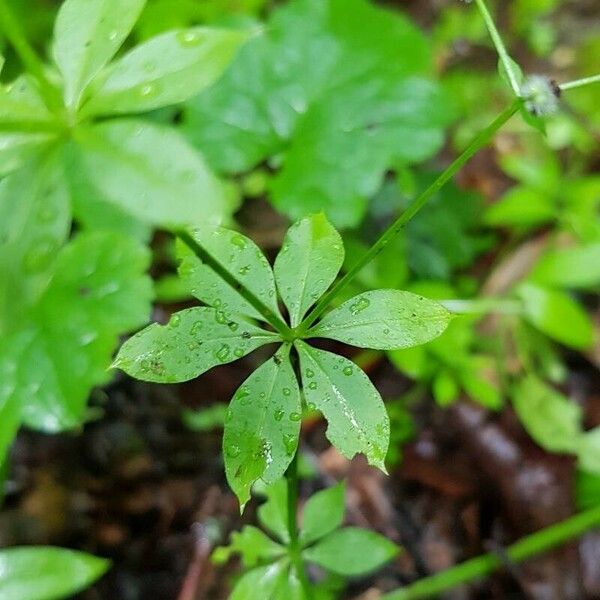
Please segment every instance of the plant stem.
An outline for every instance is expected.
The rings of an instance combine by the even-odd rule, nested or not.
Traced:
[[[522,314],[522,303],[516,300],[489,297],[487,298],[465,299],[456,299],[444,300],[438,301],[451,312],[458,314],[485,314],[489,313],[512,314]]]
[[[600,74],[592,76],[564,83],[559,86],[562,91],[564,91],[576,88],[581,87],[594,83],[600,83]]]
[[[17,20],[5,0],[0,0],[0,27],[7,39],[13,47],[16,53],[25,67],[37,80],[40,86],[40,90],[50,107],[56,108],[61,105],[57,91],[46,75],[44,70],[44,66],[42,62],[27,39]]]
[[[286,472],[287,488],[287,519],[288,531],[290,540],[289,545],[289,549],[290,559],[297,573],[306,600],[312,600],[312,592],[310,584],[307,578],[301,554],[301,549],[299,541],[297,519],[298,497],[298,449]]]
[[[374,244],[321,299],[300,325],[297,329],[297,335],[301,337],[324,311],[335,297],[344,289],[360,270],[381,252],[384,248],[426,204],[430,198],[444,186],[481,148],[485,146],[497,131],[517,112],[521,104],[521,99],[515,99],[489,126],[485,128],[453,162],[438,177],[426,190],[422,192],[379,238]]]
[[[464,583],[478,579],[494,571],[503,566],[502,558],[492,552],[470,560],[441,572],[425,578],[397,591],[385,595],[381,600],[415,600],[429,598]],[[511,562],[518,563],[548,550],[584,533],[589,530],[600,526],[600,505],[526,537],[520,540],[506,549],[506,556]]]
[[[492,17],[484,1],[485,0],[476,0],[476,3],[481,13],[503,66],[505,70],[511,87],[516,96],[520,97],[520,86],[515,73],[512,59],[510,58],[503,41]]]
[[[254,294],[233,277],[229,271],[222,266],[220,262],[213,257],[185,230],[176,230],[175,234],[201,261],[207,265],[214,271],[228,284],[240,294],[274,329],[280,333],[284,340],[291,341],[294,339],[293,333],[289,326]]]

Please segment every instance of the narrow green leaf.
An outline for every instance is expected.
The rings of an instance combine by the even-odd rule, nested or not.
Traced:
[[[341,237],[322,212],[296,222],[287,232],[280,251],[275,261],[274,271],[279,293],[289,312],[292,327],[297,326],[308,310],[333,283],[344,261],[344,249]]]
[[[579,462],[579,468],[591,474],[600,475],[600,425],[593,429],[584,433],[580,437],[577,451]]]
[[[239,284],[249,290],[276,315],[280,315],[273,272],[265,256],[255,243],[247,237],[235,231],[220,227],[203,226],[192,229],[191,234],[200,246],[229,273]],[[178,253],[182,261],[178,272],[187,284],[192,294],[201,301],[227,313],[241,313],[256,319],[265,320],[254,307],[207,265],[203,263],[189,248],[179,243]]]
[[[64,79],[64,96],[66,105],[73,110],[77,108],[86,87],[98,73],[114,56],[133,27],[143,8],[146,0],[66,0],[61,6],[55,23],[53,47],[53,57]]]
[[[542,285],[571,288],[587,288],[600,285],[600,243],[552,250],[544,254],[535,266],[530,275],[531,280]]]
[[[327,437],[336,448],[347,458],[351,458],[357,453],[365,454],[370,464],[376,466],[385,472],[384,462],[389,442],[389,420],[381,397],[365,373],[351,361],[341,356],[311,347],[299,340],[295,344],[300,356],[304,396],[308,404],[313,405],[322,412],[328,422]]]
[[[218,548],[218,563],[226,562],[233,553],[237,553],[241,555],[245,567],[250,568],[255,566],[261,561],[272,561],[286,553],[286,549],[282,546],[271,539],[260,530],[252,526],[245,526],[241,531],[232,533],[230,546]],[[213,552],[213,562],[215,562],[215,555]]]
[[[147,111],[184,101],[211,85],[223,72],[247,36],[245,32],[207,27],[196,27],[162,34],[135,48],[130,52],[110,65],[98,78],[98,84],[91,87],[91,97],[82,110],[83,115],[108,115]]]
[[[556,208],[553,199],[547,192],[525,186],[518,186],[513,188],[498,201],[490,206],[485,213],[484,220],[490,226],[514,226],[533,227],[554,220],[556,216]]]
[[[40,95],[32,76],[26,74],[19,77],[15,80],[7,85],[0,85],[0,123],[10,123],[27,121],[30,122],[50,122],[54,118],[47,108],[43,99]]]
[[[334,532],[330,534],[315,545],[303,551],[303,555],[306,560],[313,562],[326,569],[344,576],[351,577],[364,575],[376,570],[394,558],[399,553],[399,547],[377,533],[360,528],[348,527]]]
[[[525,317],[539,330],[556,340],[568,346],[579,349],[586,349],[592,345],[594,334],[594,330],[590,319],[584,309],[567,294],[560,291],[547,289],[530,283],[525,283],[519,286],[517,293],[523,301]]]
[[[290,346],[286,345],[279,350],[276,355],[251,374],[237,391],[230,404],[230,411],[225,423],[223,442],[226,475],[229,483],[239,499],[242,510],[249,499],[252,485],[260,478],[268,484],[283,476],[297,449],[301,417],[301,407],[300,392],[294,371],[289,359]]]
[[[376,290],[363,293],[349,300],[329,313],[314,327],[309,332],[309,337],[326,337],[360,347],[376,349],[400,349],[421,345],[439,336],[446,329],[453,316],[439,303],[409,292],[394,290]]]
[[[345,482],[340,483],[318,492],[309,498],[304,507],[302,519],[302,525],[300,533],[300,542],[304,545],[308,545],[330,533],[341,525],[344,517],[345,509],[344,499],[345,487]]]
[[[0,597],[4,600],[56,600],[67,598],[89,586],[106,572],[110,565],[109,561],[82,552],[47,546],[33,546],[31,547],[17,547],[0,550]]]
[[[145,381],[172,383],[186,381],[194,378],[215,366],[235,361],[263,345],[278,341],[278,336],[259,328],[236,316],[227,315],[222,311],[209,307],[193,307],[174,313],[167,325],[152,324],[136,334],[123,344],[113,365],[123,370],[132,376]]]
[[[286,575],[288,564],[288,560],[280,560],[279,562],[269,565],[253,569],[241,577],[237,583],[230,597],[230,600],[283,600],[277,593],[281,581]]]
[[[106,201],[116,205],[128,213],[145,222],[164,227],[203,223],[208,219],[222,217],[225,211],[226,203],[221,185],[205,164],[201,156],[194,151],[179,134],[169,128],[131,119],[109,121],[78,130],[76,136],[77,146],[75,160],[95,187],[102,192]]]
[[[32,158],[36,158],[56,140],[56,136],[54,133],[36,132],[17,132],[0,132],[0,177],[4,176],[19,168],[28,160]]]
[[[262,526],[284,543],[289,543],[289,537],[287,513],[288,503],[288,495],[287,480],[283,478],[266,487],[265,493],[267,498],[266,502],[262,503],[259,507],[257,512],[259,521]]]
[[[540,380],[535,375],[530,374],[517,384],[512,395],[512,402],[519,419],[532,438],[542,447],[551,452],[560,452],[573,453],[577,451],[581,430],[582,411],[578,405]]]

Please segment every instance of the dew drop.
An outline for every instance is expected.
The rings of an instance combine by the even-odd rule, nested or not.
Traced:
[[[297,440],[296,436],[292,434],[285,434],[283,437],[283,442],[286,453],[288,456],[292,456],[296,450]]]
[[[241,249],[245,249],[247,243],[245,238],[240,234],[234,234],[231,238],[230,240],[232,245],[233,245]]]
[[[244,350],[241,348],[238,348],[234,349],[233,353],[236,357],[240,358],[244,356]]]
[[[387,328],[383,330],[383,334],[385,335],[389,335],[390,331],[388,328]]]
[[[365,309],[370,305],[370,301],[367,298],[363,297],[356,302],[350,306],[350,310],[351,314],[355,316]]]
[[[113,41],[117,38],[118,34],[119,33],[115,30],[111,30],[108,35],[108,39],[111,41]]]
[[[281,421],[284,415],[285,414],[283,410],[278,410],[273,414],[275,421]]]
[[[230,346],[226,344],[223,344],[220,348],[215,354],[215,355],[218,360],[222,362],[226,361],[229,356],[230,352]]]
[[[177,33],[176,37],[182,47],[189,48],[194,47],[200,44],[202,40],[202,35],[198,32],[187,30],[189,31],[182,31]]]
[[[314,381],[313,381],[309,383],[308,388],[312,390],[318,389],[317,388],[317,383]]]
[[[342,371],[345,376],[351,376],[353,373],[353,369],[351,366],[347,366],[345,367],[344,367],[343,371]]]
[[[292,421],[296,422],[300,420],[301,418],[301,417],[300,413],[294,412],[292,412],[291,414],[290,412],[289,419]]]
[[[316,409],[316,404],[312,402],[308,402],[307,405],[308,410],[313,411],[317,410]]]
[[[226,324],[227,322],[227,318],[224,312],[219,310],[218,309],[215,313],[215,319],[217,323],[222,324]]]
[[[180,326],[181,320],[180,316],[175,314],[171,318],[169,322],[169,327],[172,328],[176,328]]]
[[[232,331],[234,332],[239,328],[239,324],[233,321],[230,321],[228,324],[228,328]]]
[[[143,98],[149,98],[156,95],[158,92],[158,87],[154,84],[147,83],[141,86],[138,91],[139,95]]]
[[[283,389],[283,395],[286,396],[290,396],[291,392],[291,389],[286,387],[284,388]]]
[[[239,447],[235,445],[231,445],[230,447],[229,445],[226,451],[227,455],[231,458],[235,458],[240,455],[241,451]]]
[[[314,376],[314,372],[310,369],[306,369],[305,374],[307,378],[310,378]]]
[[[246,275],[250,270],[250,266],[246,265],[246,266],[241,267],[238,272],[241,275]]]
[[[198,335],[203,326],[203,322],[201,321],[198,321],[194,322],[190,330],[190,335]]]

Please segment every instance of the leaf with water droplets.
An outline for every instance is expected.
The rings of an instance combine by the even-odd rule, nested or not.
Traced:
[[[289,345],[284,345],[276,355],[253,372],[237,391],[230,404],[231,416],[225,423],[223,442],[226,474],[229,484],[239,498],[242,509],[250,498],[251,486],[259,479],[272,483],[283,476],[296,451],[301,421],[292,417],[301,413],[300,394],[296,377],[289,359]],[[287,396],[283,392],[284,387],[292,391]]]
[[[0,549],[0,597],[4,600],[45,600],[69,597],[85,589],[105,573],[110,566],[110,561],[81,552],[50,546],[29,546]]]
[[[115,205],[144,222],[164,227],[187,225],[222,217],[228,209],[222,186],[205,164],[201,156],[173,129],[134,119],[119,119],[77,129],[76,144],[72,151],[73,169],[80,169],[108,203]]]
[[[190,233],[200,246],[236,280],[239,286],[235,289],[214,272],[211,267],[204,263],[183,243],[178,243],[178,255],[182,261],[179,268],[179,274],[187,284],[192,294],[201,301],[228,313],[241,313],[256,319],[265,319],[237,290],[243,285],[274,314],[280,316],[273,272],[263,253],[252,240],[238,232],[220,227],[203,226],[194,228]]]
[[[314,327],[309,332],[309,337],[324,337],[334,339],[355,346],[376,349],[396,349],[414,347],[428,342],[442,334],[452,319],[452,315],[441,304],[413,293],[396,290],[376,290],[363,293],[347,301],[329,313]]]
[[[213,83],[222,73],[247,35],[244,31],[205,27],[197,27],[188,29],[163,33],[136,47],[124,56],[107,67],[90,89],[91,97],[82,110],[82,114],[90,116],[120,114],[152,110],[164,106],[181,102],[195,95]]]
[[[231,317],[220,311],[211,307],[195,307],[182,310],[174,314],[167,325],[152,324],[136,334],[123,344],[113,365],[141,380],[165,383],[172,383],[190,380],[216,366],[232,362],[261,346],[278,341],[277,335],[261,329],[238,317]]]
[[[145,0],[66,0],[61,6],[55,24],[52,54],[64,81],[64,97],[66,105],[71,108],[77,108],[87,86],[98,73],[114,56],[133,27],[145,4]]]
[[[300,358],[303,388],[306,401],[314,404],[323,414],[329,423],[326,434],[331,443],[345,456],[350,459],[357,453],[365,454],[370,464],[376,466],[385,472],[384,462],[389,442],[389,419],[380,395],[365,373],[348,359],[332,353],[314,348],[300,341],[295,341]]]
[[[343,263],[344,257],[344,250],[341,237],[322,212],[298,221],[287,231],[282,247],[275,261],[274,270],[279,293],[289,311],[292,328],[297,326],[308,310],[333,283]]]

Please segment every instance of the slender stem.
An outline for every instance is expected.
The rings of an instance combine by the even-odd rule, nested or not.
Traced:
[[[46,76],[43,63],[40,59],[27,39],[18,21],[15,17],[5,0],[0,0],[0,28],[12,46],[23,64],[30,73],[36,78],[39,83],[41,91],[49,105],[55,108],[60,107],[60,99],[54,86]]]
[[[485,146],[497,131],[519,110],[521,99],[515,99],[513,103],[508,107],[486,128],[477,136],[458,158],[453,161],[424,192],[422,192],[380,237],[376,242],[346,273],[321,299],[296,330],[297,336],[303,336],[309,328],[326,309],[331,302],[348,284],[362,268],[380,253],[390,240],[400,233],[407,223],[424,207],[431,197],[443,187],[481,148]]]
[[[559,86],[562,91],[564,91],[576,88],[581,87],[594,83],[600,83],[600,74],[592,76],[564,83]]]
[[[287,488],[287,510],[288,532],[290,541],[289,548],[290,559],[297,573],[306,600],[312,600],[312,590],[309,582],[307,578],[301,554],[301,547],[299,541],[297,518],[298,498],[298,450],[296,453],[286,472]]]
[[[476,580],[502,567],[504,563],[501,557],[493,553],[489,553],[464,562],[456,566],[418,581],[406,587],[385,595],[381,600],[415,600],[429,598],[464,583]],[[512,562],[517,563],[549,550],[594,528],[600,527],[600,505],[563,521],[523,538],[506,549],[506,557]]]
[[[220,262],[213,257],[185,230],[176,230],[175,234],[201,261],[207,265],[220,276],[223,280],[237,291],[273,328],[281,334],[284,340],[289,341],[294,339],[293,332],[285,322],[269,308],[254,294],[237,280],[233,276]]]
[[[489,298],[463,299],[456,299],[444,300],[438,301],[451,312],[459,314],[485,314],[490,313],[513,314],[518,314],[522,313],[522,303],[511,299],[487,297]]]
[[[476,0],[476,3],[482,15],[493,42],[506,73],[511,87],[516,96],[520,96],[520,86],[514,69],[513,62],[508,53],[493,19],[484,1],[485,0]]]

